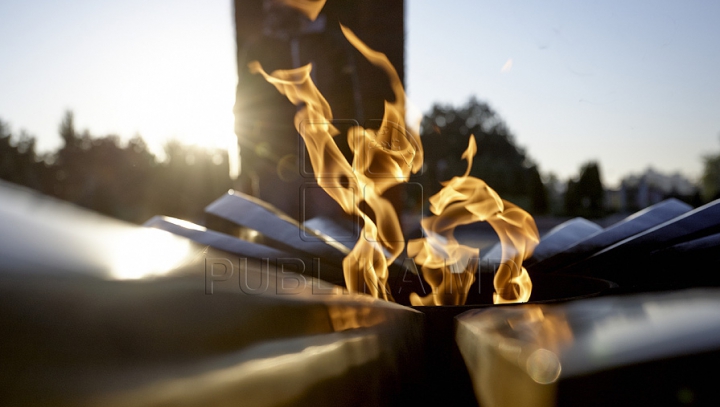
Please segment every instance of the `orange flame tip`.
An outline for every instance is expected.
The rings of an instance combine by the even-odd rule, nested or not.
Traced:
[[[316,20],[327,0],[276,0],[289,7],[296,9],[302,13],[312,21]]]

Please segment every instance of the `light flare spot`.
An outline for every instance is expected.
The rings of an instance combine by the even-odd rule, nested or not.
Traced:
[[[559,378],[561,371],[561,364],[556,354],[549,350],[540,348],[534,351],[528,358],[526,364],[527,373],[534,381],[540,384],[550,384],[555,382]]]
[[[507,73],[511,71],[513,66],[513,59],[511,58],[507,60],[501,69],[501,73]]]

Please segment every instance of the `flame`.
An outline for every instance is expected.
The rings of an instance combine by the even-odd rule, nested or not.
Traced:
[[[387,282],[388,278],[388,265],[398,257],[404,248],[404,241],[398,217],[391,203],[381,195],[390,188],[408,180],[411,172],[416,172],[421,168],[423,155],[419,135],[415,132],[407,129],[405,123],[405,94],[397,72],[384,54],[371,50],[346,27],[340,26],[347,40],[372,63],[385,71],[389,78],[396,101],[385,103],[385,113],[379,130],[367,129],[357,126],[348,131],[348,141],[354,155],[352,165],[346,161],[332,137],[340,133],[331,123],[333,118],[330,106],[310,78],[311,64],[291,70],[277,70],[268,75],[257,61],[248,64],[251,72],[260,74],[299,108],[294,120],[295,127],[303,138],[319,185],[338,203],[346,213],[363,217],[363,236],[343,261],[344,278],[351,293],[364,291],[364,285],[374,297],[392,300]],[[374,220],[369,211],[360,206],[361,201],[373,212]]]
[[[444,182],[442,190],[430,198],[430,211],[436,215],[422,220],[422,227],[427,237],[408,242],[408,252],[422,268],[423,275],[433,289],[433,293],[423,298],[415,294],[411,295],[411,304],[418,305],[464,304],[469,289],[473,282],[477,263],[478,250],[459,244],[452,234],[457,226],[483,221],[488,222],[499,236],[502,246],[502,262],[494,279],[495,292],[493,298],[494,303],[528,302],[533,284],[521,262],[529,256],[540,238],[532,216],[520,208],[504,200],[482,180],[469,175],[477,148],[475,137],[471,135],[468,146],[462,156],[469,163],[463,175]]]
[[[395,98],[393,102],[386,101],[384,116],[379,129],[368,129],[357,126],[349,130],[347,136],[353,155],[352,165],[344,158],[333,138],[340,133],[332,124],[332,111],[327,101],[310,78],[311,64],[291,70],[277,70],[268,75],[257,60],[249,64],[250,71],[261,75],[299,108],[294,119],[295,127],[303,138],[318,184],[349,214],[359,216],[364,220],[363,236],[343,261],[344,278],[350,292],[364,292],[366,287],[372,296],[392,300],[388,284],[388,267],[401,253],[405,244],[398,217],[391,203],[382,195],[389,189],[408,180],[410,175],[422,167],[423,151],[418,132],[407,127],[405,122],[406,96],[399,76],[385,55],[371,49],[348,28],[341,25],[344,36],[368,61],[387,72]],[[494,303],[527,302],[532,286],[526,270],[521,267],[523,260],[529,256],[538,240],[537,228],[531,216],[519,208],[503,200],[482,180],[469,176],[472,160],[478,148],[472,135],[468,148],[462,156],[469,163],[466,173],[443,184],[443,189],[430,199],[431,209],[436,216],[423,220],[422,226],[428,237],[408,242],[408,252],[422,266],[423,276],[433,288],[433,294],[423,298],[414,293],[411,297],[412,305],[464,304],[477,267],[478,249],[459,244],[452,234],[456,226],[481,221],[488,221],[499,235],[503,247],[501,264],[494,279],[495,290]],[[324,0],[279,0],[284,4],[297,9],[314,20],[324,5]]]
[[[504,210],[487,220],[499,236],[502,247],[502,260],[494,278],[494,286],[496,291],[493,296],[494,304],[524,302],[529,300],[532,288],[532,284],[526,269],[522,266],[522,262],[530,256],[539,241],[539,234],[534,220],[530,214],[518,207],[504,200]]]
[[[320,12],[324,6],[327,0],[278,0],[278,2],[295,9],[299,11],[313,21],[317,18]]]

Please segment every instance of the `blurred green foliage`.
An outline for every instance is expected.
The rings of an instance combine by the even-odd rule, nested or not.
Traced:
[[[64,145],[54,153],[38,154],[35,149],[35,139],[23,132],[14,135],[7,124],[0,120],[0,178],[24,186],[112,217],[135,223],[142,223],[155,215],[172,216],[204,224],[204,207],[232,187],[232,181],[229,176],[227,153],[221,150],[212,150],[184,145],[174,140],[164,145],[165,159],[160,160],[149,151],[146,144],[140,136],[136,136],[123,144],[118,136],[110,135],[99,137],[93,136],[87,130],[81,133],[76,130],[72,112],[66,112],[59,127],[59,133]]]

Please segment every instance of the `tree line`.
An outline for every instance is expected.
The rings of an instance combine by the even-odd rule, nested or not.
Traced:
[[[414,177],[415,181],[420,182],[428,197],[440,190],[440,182],[464,173],[466,164],[460,157],[466,147],[471,133],[476,136],[478,151],[469,174],[482,179],[505,199],[517,204],[535,215],[599,218],[616,211],[634,212],[662,199],[676,198],[696,206],[708,201],[714,196],[720,197],[720,155],[705,157],[706,169],[703,186],[691,191],[656,185],[642,177],[634,182],[623,181],[618,191],[609,191],[603,184],[600,164],[595,161],[588,161],[580,167],[578,175],[562,182],[551,173],[542,174],[538,164],[518,145],[505,123],[489,105],[472,97],[465,105],[457,107],[453,106],[435,105],[425,116],[421,125],[421,136],[425,152],[425,165],[423,173]],[[637,199],[640,194],[647,193],[648,188],[652,192],[647,200]]]
[[[13,135],[8,124],[0,120],[0,178],[118,219],[140,224],[155,215],[167,215],[204,224],[204,207],[233,187],[234,181],[230,178],[227,152],[184,145],[176,141],[167,142],[164,147],[165,159],[160,159],[150,152],[144,140],[138,135],[123,143],[116,135],[97,136],[76,129],[72,112],[66,112],[58,129],[63,144],[57,151],[41,154],[37,153],[35,138],[23,131]],[[535,215],[603,217],[615,210],[608,203],[608,192],[603,184],[600,165],[596,162],[585,163],[574,178],[563,181],[551,174],[542,174],[538,164],[518,145],[505,123],[487,103],[471,98],[464,106],[435,105],[423,118],[420,130],[425,156],[423,170],[410,179],[423,188],[407,189],[403,204],[406,210],[428,212],[427,199],[440,190],[442,182],[463,174],[467,164],[461,157],[472,133],[477,139],[478,151],[471,168],[470,175],[483,179],[504,198],[519,205]],[[672,190],[656,192],[654,199],[678,198],[696,206],[720,196],[720,154],[705,157],[705,170],[701,188],[691,195]],[[628,200],[639,193],[637,183],[623,186],[624,199]],[[643,208],[630,205],[625,210],[634,211]]]
[[[80,133],[76,128],[72,112],[66,112],[59,127],[59,134],[64,144],[55,152],[40,154],[36,151],[36,139],[26,133],[12,134],[8,124],[0,120],[0,178],[118,219],[140,224],[155,215],[167,215],[197,222],[204,222],[203,208],[232,187],[227,156],[224,151],[199,148],[171,141],[164,145],[165,158],[161,160],[150,152],[145,142],[139,135],[124,143],[115,135],[93,136],[86,130]]]

